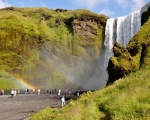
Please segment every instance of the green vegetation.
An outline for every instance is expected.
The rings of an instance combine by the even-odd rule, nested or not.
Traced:
[[[48,116],[49,112],[54,112],[49,108],[45,108],[45,109],[39,112],[40,113],[35,115],[31,118],[34,120],[37,120],[37,118],[40,120],[47,119],[45,118],[50,117]]]
[[[15,74],[21,78],[36,86],[44,85],[42,86],[54,86],[60,86],[64,83],[69,85],[70,77],[67,72],[75,73],[75,71],[78,71],[75,63],[80,62],[79,59],[83,60],[82,61],[83,69],[87,71],[90,71],[92,61],[96,60],[99,55],[99,49],[103,41],[104,27],[106,23],[107,17],[103,15],[99,15],[91,12],[87,10],[75,10],[77,11],[58,9],[52,10],[45,8],[18,8],[12,7],[8,8],[0,9],[0,30],[1,28],[0,35],[0,70]],[[85,30],[79,31],[77,26],[81,26],[81,28],[88,28],[88,31]],[[89,52],[88,48],[93,49],[94,53]],[[79,70],[79,76],[83,76]],[[43,85],[43,78],[45,84]],[[69,71],[63,71],[67,69]],[[11,87],[11,81],[10,84]]]
[[[0,88],[8,89],[15,88],[20,86],[13,77],[9,76],[9,73],[24,79],[36,86],[55,87],[59,87],[63,84],[68,86],[73,85],[68,81],[74,77],[72,73],[76,73],[75,75],[83,77],[84,73],[88,74],[92,67],[92,62],[98,60],[100,49],[104,39],[104,30],[107,18],[102,15],[98,15],[86,10],[77,10],[75,11],[58,9],[56,10],[51,10],[44,8],[10,8],[0,10],[0,45]],[[110,82],[114,82],[113,84],[94,92],[89,92],[83,95],[76,101],[71,101],[63,108],[57,111],[50,108],[46,108],[38,114],[34,115],[32,119],[53,120],[58,120],[62,119],[69,120],[96,120],[100,119],[105,120],[109,119],[118,120],[128,120],[132,119],[141,120],[146,120],[150,118],[150,104],[149,100],[150,92],[150,74],[150,29],[150,20],[146,17],[144,21],[147,21],[142,27],[138,34],[134,36],[126,48],[123,47],[116,43],[114,49],[115,57],[110,58],[110,65],[108,68],[108,72],[110,75]],[[116,79],[120,79],[115,82]]]
[[[115,56],[111,58],[109,63],[108,70],[110,83],[112,82],[114,83],[94,92],[88,92],[87,94],[81,95],[79,99],[75,101],[71,101],[63,108],[57,111],[52,109],[47,111],[47,116],[42,120],[58,120],[62,119],[69,120],[88,120],[86,119],[95,120],[150,120],[150,98],[149,100],[150,94],[150,80],[149,82],[150,76],[150,32],[149,34],[150,28],[149,26],[150,22],[149,18],[146,23],[142,26],[139,32],[132,38],[130,42],[126,48],[116,43],[113,49]],[[37,120],[40,118],[36,117]]]
[[[6,71],[2,70],[0,70],[0,89],[8,89],[9,90],[13,88],[16,89],[20,89],[24,87],[19,79],[18,79],[12,75],[7,73]],[[3,67],[5,67],[4,65]]]
[[[40,120],[42,117],[42,120],[58,120],[62,119],[69,120],[88,120],[86,119],[95,120],[132,120],[130,119],[137,120],[148,120],[150,117],[150,98],[149,100],[150,92],[150,80],[149,82],[150,77],[149,72],[150,74],[150,67],[144,70],[140,70],[136,73],[132,73],[128,76],[125,78],[117,80],[115,83],[107,87],[101,89],[95,92],[88,92],[87,94],[80,96],[80,98],[76,101],[70,101],[65,107],[61,109],[56,111],[51,108],[47,110],[46,109],[47,113],[46,115],[41,115],[42,111],[34,116],[32,117],[35,119]]]
[[[20,84],[16,82],[19,82],[15,80],[10,80],[7,78],[0,78],[0,84],[1,82],[0,87],[2,89],[9,89],[9,90],[13,88],[18,88],[19,89],[20,88],[21,90]]]

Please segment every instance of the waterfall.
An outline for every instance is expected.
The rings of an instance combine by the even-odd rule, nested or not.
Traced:
[[[122,17],[118,17],[117,20],[117,30],[116,30],[117,32],[116,37],[117,35],[116,41],[122,45],[125,46],[129,43],[130,39],[136,34],[134,33],[137,33],[141,26],[141,16],[140,11],[137,11],[133,12],[127,16]]]
[[[111,49],[113,46],[116,39],[116,18],[111,18],[113,19],[108,19],[106,24],[105,37],[104,45],[108,48]]]
[[[106,23],[105,34],[105,39],[104,44],[100,50],[100,55],[99,59],[96,63],[96,65],[94,69],[92,74],[90,75],[88,81],[87,79],[87,83],[84,83],[83,88],[86,89],[97,89],[106,85],[106,81],[108,80],[108,74],[106,70],[107,68],[109,59],[113,56],[113,52],[112,49],[116,41],[120,43],[121,45],[126,46],[129,42],[130,40],[140,28],[141,26],[141,16],[140,11],[136,11],[134,12],[133,12],[127,16],[126,16],[115,18],[108,19]]]
[[[104,44],[108,49],[112,49],[114,44],[116,41],[122,45],[125,46],[129,43],[130,39],[136,34],[134,33],[137,33],[141,26],[141,16],[140,11],[136,11],[131,13],[127,16],[126,16],[115,18],[111,18],[107,20],[105,32],[105,39]]]

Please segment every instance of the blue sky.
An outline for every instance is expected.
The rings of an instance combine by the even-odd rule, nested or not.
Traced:
[[[148,0],[0,0],[0,8],[9,7],[7,6],[24,7],[46,7],[50,9],[54,9],[59,8],[72,10],[81,9],[87,9],[95,13],[100,14],[104,14],[112,18],[115,17],[123,16],[127,15],[131,12],[138,10],[148,2],[150,1]]]

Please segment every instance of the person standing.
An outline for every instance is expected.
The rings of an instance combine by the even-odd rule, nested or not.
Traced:
[[[77,95],[79,98],[80,94],[79,90],[78,89]]]
[[[25,94],[27,94],[27,87],[25,90]]]
[[[35,93],[35,89],[32,90],[33,94]]]
[[[16,96],[17,92],[18,91],[14,90],[14,96]]]
[[[61,94],[61,90],[59,88],[58,93],[59,96]]]
[[[48,87],[46,90],[47,94],[48,92]]]
[[[13,98],[14,94],[14,90],[11,90],[11,98]]]
[[[21,94],[20,93],[20,90],[17,90],[17,95]]]
[[[40,95],[40,89],[38,89],[38,95]]]
[[[4,93],[4,89],[1,90],[1,94],[3,97]]]
[[[61,99],[62,104],[62,108],[65,104],[65,99],[64,95]]]

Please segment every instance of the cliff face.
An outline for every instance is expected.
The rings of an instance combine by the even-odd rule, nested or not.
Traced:
[[[73,11],[58,9],[54,10],[50,10],[46,8],[33,8],[35,9],[27,8],[10,8],[0,9],[0,25],[1,23],[0,30],[0,68],[1,80],[6,76],[12,75],[24,79],[31,84],[35,86],[54,87],[64,86],[69,85],[75,84],[79,86],[84,83],[93,69],[93,63],[98,59],[101,45],[103,41],[103,36],[104,28],[106,23],[107,17],[101,15],[97,15],[89,11],[83,10],[79,10]]]
[[[149,68],[150,58],[149,53],[150,49],[150,32],[149,34],[150,28],[149,26],[150,22],[150,18],[149,20],[150,13],[150,7],[146,10],[148,11],[143,12],[141,21],[142,26],[138,33],[132,38],[126,48],[123,47],[116,43],[113,49],[114,53],[114,57],[111,58],[109,62],[108,67],[109,79],[107,84],[111,83],[120,78],[124,77],[130,73],[132,72],[136,72],[137,70],[145,68]]]

